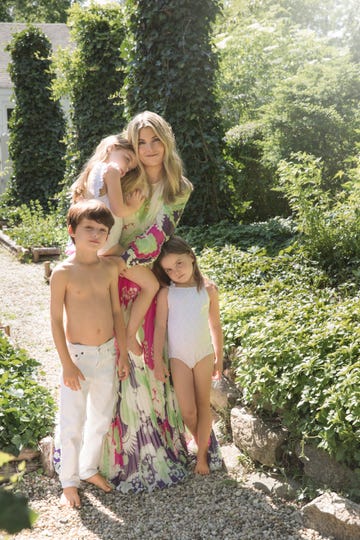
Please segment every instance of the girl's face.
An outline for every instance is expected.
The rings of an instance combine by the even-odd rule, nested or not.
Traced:
[[[136,168],[137,164],[137,159],[135,153],[130,150],[127,150],[123,148],[115,148],[110,151],[107,162],[114,162],[118,165],[120,174],[121,178],[128,172]]]
[[[162,167],[165,152],[165,148],[162,142],[151,127],[145,127],[140,129],[139,133],[138,146],[138,152],[139,158],[145,169],[150,168],[158,168]]]
[[[193,255],[188,253],[182,254],[168,254],[164,256],[161,260],[161,266],[172,282],[179,286],[191,286],[195,284],[194,273],[194,266],[193,268],[194,259]]]

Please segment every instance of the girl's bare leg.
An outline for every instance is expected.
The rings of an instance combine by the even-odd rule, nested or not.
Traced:
[[[197,409],[197,440],[198,448],[197,461],[195,469],[195,473],[202,474],[210,474],[207,457],[208,455],[208,444],[210,436],[212,423],[210,403],[211,380],[213,371],[214,355],[209,355],[196,364],[193,369],[196,405]]]
[[[193,371],[183,362],[180,359],[170,359],[171,365],[171,372],[176,396],[184,423],[193,436],[197,443],[197,421],[198,423]]]
[[[129,350],[137,355],[143,354],[142,348],[137,339],[136,336],[138,330],[152,301],[159,289],[159,283],[151,269],[144,266],[137,265],[127,269],[124,276],[138,285],[141,289],[131,308],[130,315],[126,330],[128,351]]]

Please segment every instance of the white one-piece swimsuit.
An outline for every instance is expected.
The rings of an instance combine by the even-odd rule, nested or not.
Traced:
[[[201,360],[205,357],[214,353],[209,326],[208,318],[209,314],[209,296],[204,286],[198,292],[197,287],[176,287],[173,283],[168,290],[168,321],[167,325],[168,335],[168,350],[169,358],[175,358],[180,360],[186,364],[191,369]]]

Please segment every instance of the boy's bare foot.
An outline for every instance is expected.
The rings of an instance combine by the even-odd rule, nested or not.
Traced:
[[[109,492],[113,489],[111,485],[100,473],[96,473],[96,474],[84,480],[87,482],[93,484],[101,489],[105,492]]]
[[[202,458],[198,456],[197,458],[197,462],[194,470],[195,474],[206,475],[210,474],[210,470],[207,462],[207,458]]]
[[[63,488],[63,492],[60,499],[60,504],[63,506],[67,506],[71,507],[80,508],[81,507],[80,496],[79,498],[78,488],[74,486],[69,487]]]
[[[143,352],[143,350],[141,346],[136,338],[136,336],[133,336],[127,335],[127,346],[128,350],[137,356],[140,356]]]

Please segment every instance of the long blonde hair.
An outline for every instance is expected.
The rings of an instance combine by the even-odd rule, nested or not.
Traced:
[[[124,149],[136,153],[133,146],[123,134],[117,134],[104,137],[96,148],[93,154],[85,164],[80,174],[71,187],[71,198],[73,203],[86,198],[87,184],[89,175],[96,162],[106,162],[111,151],[119,149]],[[121,184],[124,197],[128,193],[137,189],[142,189],[146,191],[146,183],[140,177],[140,171],[139,167],[137,167],[126,174],[121,180]]]
[[[126,130],[125,135],[134,148],[139,164],[141,178],[147,181],[147,176],[144,167],[139,158],[138,151],[140,130],[146,127],[150,127],[163,144],[165,148],[163,166],[165,175],[163,189],[163,198],[166,203],[174,202],[178,196],[182,196],[188,191],[192,191],[193,187],[190,181],[183,176],[183,164],[176,147],[175,138],[171,126],[159,115],[150,111],[145,111],[136,115],[129,123]]]

